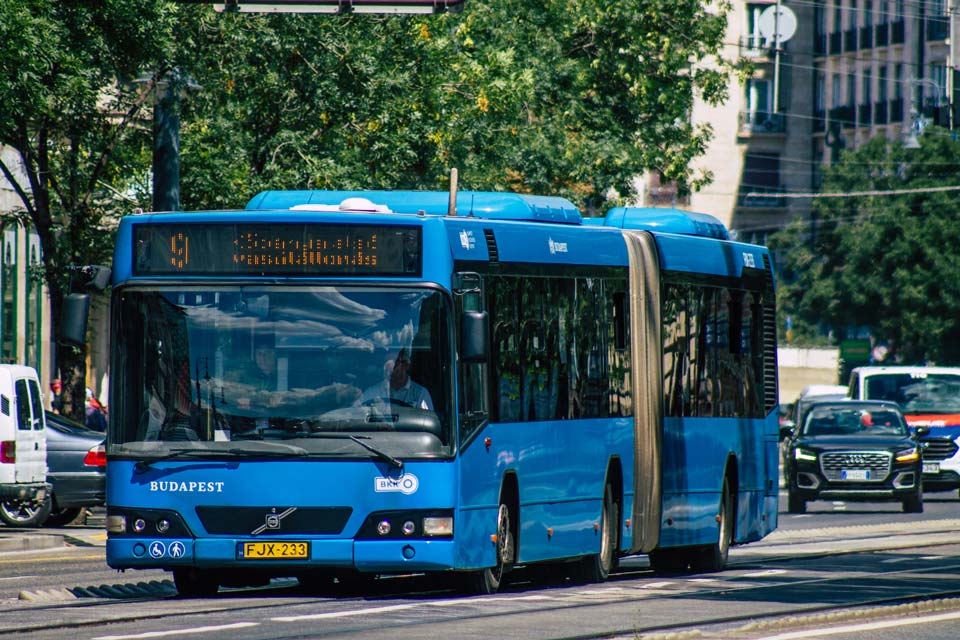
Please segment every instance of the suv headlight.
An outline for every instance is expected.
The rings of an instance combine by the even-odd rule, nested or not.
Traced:
[[[910,448],[904,449],[897,452],[895,458],[897,462],[912,462],[918,460],[920,456],[918,447],[912,447]]]
[[[817,453],[798,447],[794,451],[794,456],[796,460],[815,461],[817,460]]]

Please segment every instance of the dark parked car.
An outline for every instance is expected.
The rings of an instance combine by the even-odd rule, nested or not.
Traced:
[[[50,514],[44,522],[44,526],[62,526],[76,519],[84,508],[103,505],[105,498],[105,473],[106,463],[104,443],[104,434],[87,429],[84,425],[58,414],[46,411],[47,433],[47,480],[52,486],[52,508]]]
[[[813,402],[807,409],[803,423],[795,427],[788,441],[786,454],[788,505],[789,513],[804,513],[808,501],[827,499],[901,502],[905,512],[917,513],[923,511],[921,451],[917,438],[928,430],[921,428],[912,434],[897,404],[892,402],[840,400]]]

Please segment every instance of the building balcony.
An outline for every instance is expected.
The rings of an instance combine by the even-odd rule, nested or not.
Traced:
[[[742,36],[739,41],[739,53],[742,58],[755,59],[767,59],[771,57],[770,52],[770,48],[764,46],[764,40],[755,36],[749,35],[747,36]]]
[[[888,124],[888,101],[884,100],[875,102],[873,106],[873,119],[875,124],[880,125]]]
[[[740,191],[737,197],[737,206],[745,208],[782,208],[786,206],[786,198],[777,194],[781,194],[785,192],[784,186],[764,186],[764,187],[741,185]]]
[[[862,49],[869,49],[873,48],[873,26],[864,26],[859,29],[859,47]]]
[[[740,112],[738,120],[738,132],[741,134],[784,134],[786,131],[786,119],[783,114],[774,114],[762,111],[756,111],[754,112]]]
[[[886,47],[889,41],[889,26],[886,22],[875,26],[875,47]]]

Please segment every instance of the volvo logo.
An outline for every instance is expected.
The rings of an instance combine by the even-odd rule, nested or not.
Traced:
[[[297,507],[291,507],[277,514],[277,509],[273,508],[270,513],[265,514],[265,523],[251,532],[251,535],[255,536],[268,530],[276,531],[280,529],[282,520],[297,510]]]

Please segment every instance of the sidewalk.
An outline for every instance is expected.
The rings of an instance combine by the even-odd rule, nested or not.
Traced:
[[[44,550],[52,548],[62,548],[65,544],[65,536],[47,533],[40,529],[11,529],[0,530],[0,553]]]
[[[54,528],[21,528],[0,526],[0,554],[8,553],[44,550],[69,546],[105,546],[107,532],[104,530],[105,508],[91,508],[84,520],[76,520],[82,525]]]

